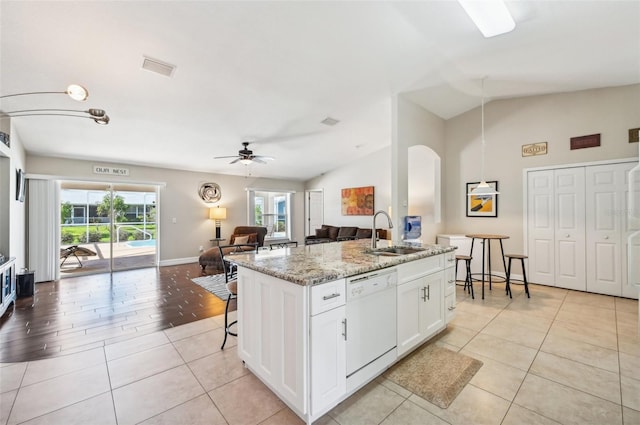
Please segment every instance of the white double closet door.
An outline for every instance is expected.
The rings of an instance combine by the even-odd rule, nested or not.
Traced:
[[[572,167],[527,172],[527,228],[530,277],[532,282],[572,289],[612,295],[637,298],[637,290],[627,285],[626,239],[629,233],[626,224],[628,172],[635,164],[630,162]]]

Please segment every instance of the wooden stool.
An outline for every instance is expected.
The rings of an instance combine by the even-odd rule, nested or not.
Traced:
[[[471,263],[472,257],[464,255],[456,255],[455,257],[456,261],[455,270],[457,278],[457,269],[459,260],[464,260],[466,264],[466,270],[465,283],[463,289],[466,289],[471,295],[474,300],[474,294],[472,282],[471,269]]]
[[[237,336],[237,333],[231,332],[231,327],[237,323],[237,320],[236,320],[228,324],[228,315],[229,305],[231,300],[237,298],[237,279],[227,283],[226,287],[229,292],[229,296],[228,296],[225,309],[225,316],[224,320],[225,334],[223,342],[220,350],[224,349],[228,335]]]
[[[511,299],[512,297],[510,286],[511,263],[512,259],[520,259],[522,267],[523,279],[525,289],[528,299],[530,296],[528,288],[528,284],[526,276],[526,272],[524,260],[528,258],[526,255],[516,254],[504,254],[508,259],[508,266],[506,278],[506,292]]]

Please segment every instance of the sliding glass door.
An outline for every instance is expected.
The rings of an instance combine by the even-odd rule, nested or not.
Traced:
[[[155,266],[157,262],[157,235],[156,210],[157,191],[155,187],[86,182],[62,182],[60,194],[60,215],[61,219],[60,234],[60,266],[61,276],[103,272]]]

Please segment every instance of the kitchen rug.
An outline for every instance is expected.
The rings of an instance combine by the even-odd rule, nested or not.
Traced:
[[[483,364],[481,361],[433,344],[426,344],[399,362],[384,373],[384,377],[439,407],[444,409],[448,407]]]
[[[224,301],[226,301],[229,295],[229,292],[226,288],[225,284],[226,284],[224,272],[220,274],[212,275],[194,278],[190,279],[195,283]]]

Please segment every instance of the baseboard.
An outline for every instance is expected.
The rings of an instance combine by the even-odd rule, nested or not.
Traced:
[[[180,258],[176,259],[162,260],[159,262],[159,266],[169,266],[185,264],[191,263],[195,263],[198,261],[198,257],[189,257],[185,258]]]

